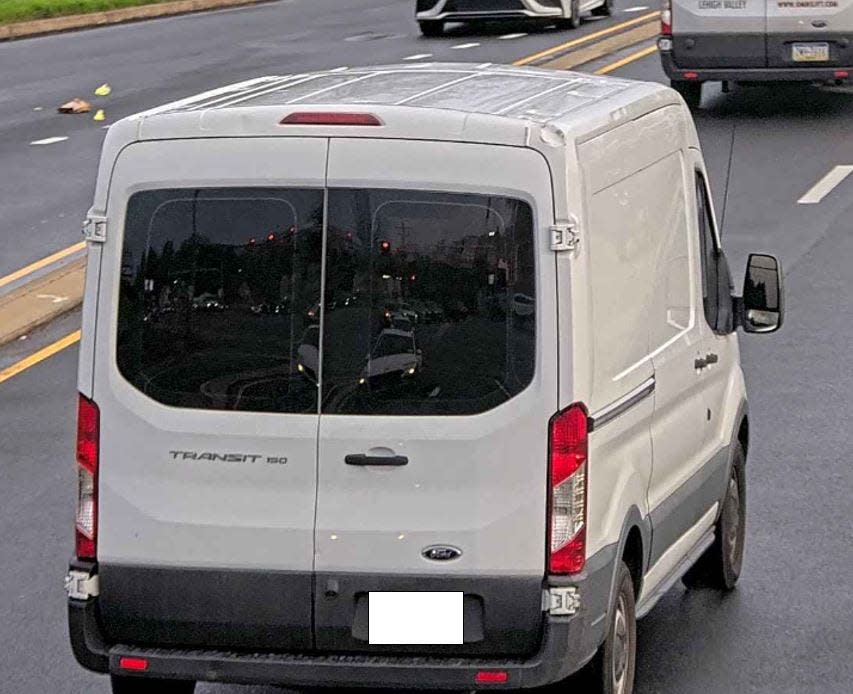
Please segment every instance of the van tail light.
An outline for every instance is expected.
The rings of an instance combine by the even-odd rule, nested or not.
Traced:
[[[584,568],[586,556],[586,528],[588,473],[588,417],[586,408],[581,404],[574,404],[551,418],[549,434],[549,468],[548,569],[550,574],[571,574],[579,572]]]
[[[76,453],[78,485],[75,536],[75,548],[77,558],[83,560],[94,560],[96,556],[98,503],[97,492],[99,453],[99,410],[94,402],[81,395],[78,401],[78,420]]]
[[[663,36],[672,37],[672,9],[671,0],[661,0],[661,12],[660,16],[661,20],[661,35]]]

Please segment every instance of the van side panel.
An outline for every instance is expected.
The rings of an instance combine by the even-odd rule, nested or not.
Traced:
[[[682,108],[670,105],[581,144],[577,150],[587,198],[583,224],[584,266],[590,298],[590,321],[585,330],[575,332],[588,334],[592,353],[590,393],[578,394],[588,402],[593,424],[590,442],[588,557],[618,543],[626,518],[636,513],[646,527],[640,527],[644,540],[649,539],[647,491],[653,464],[650,430],[654,412],[654,371],[652,361],[653,342],[662,338],[670,320],[682,318],[667,312],[666,299],[669,293],[676,294],[669,267],[680,260],[669,257],[666,231],[683,212],[676,193],[680,188],[679,152],[689,137]],[[595,422],[605,420],[604,414],[628,401],[625,411],[599,427]],[[672,299],[678,309],[683,302]]]

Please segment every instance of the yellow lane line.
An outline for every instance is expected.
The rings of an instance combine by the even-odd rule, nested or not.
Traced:
[[[38,270],[48,266],[68,256],[85,249],[85,242],[79,242],[33,263],[10,274],[0,278],[0,288]]]
[[[644,48],[621,59],[603,67],[595,71],[595,74],[604,75],[616,70],[629,64],[657,52],[657,45],[653,45],[648,47]]]
[[[520,59],[512,64],[518,66],[526,65],[567,50],[576,46],[581,45],[638,24],[648,22],[655,18],[659,17],[660,13],[655,11],[628,21],[617,24],[597,32],[586,35],[543,51]]]
[[[79,342],[81,335],[81,331],[77,330],[36,352],[16,363],[0,371],[0,384],[47,359],[70,346]]]

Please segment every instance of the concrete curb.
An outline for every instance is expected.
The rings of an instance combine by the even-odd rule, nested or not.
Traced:
[[[34,36],[156,18],[197,12],[270,2],[273,0],[179,0],[171,2],[167,2],[92,13],[65,16],[0,25],[0,41],[5,41]]]
[[[82,305],[86,259],[80,258],[38,279],[28,283],[0,299],[0,345],[7,344]]]

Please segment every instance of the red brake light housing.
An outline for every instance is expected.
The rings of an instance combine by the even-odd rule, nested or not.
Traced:
[[[382,126],[383,122],[375,115],[367,113],[337,112],[294,112],[280,120],[280,125],[361,126]]]
[[[588,412],[584,405],[576,403],[555,415],[549,423],[549,487],[548,510],[548,570],[550,574],[573,574],[582,571],[585,565],[586,553],[587,494],[588,484]]]
[[[671,0],[662,0],[661,5],[661,11],[660,15],[661,21],[661,35],[669,37],[672,36],[672,11]]]
[[[97,493],[99,452],[99,409],[94,402],[79,394],[76,454],[78,483],[75,532],[75,552],[78,559],[85,560],[94,560],[96,556],[98,505]]]

